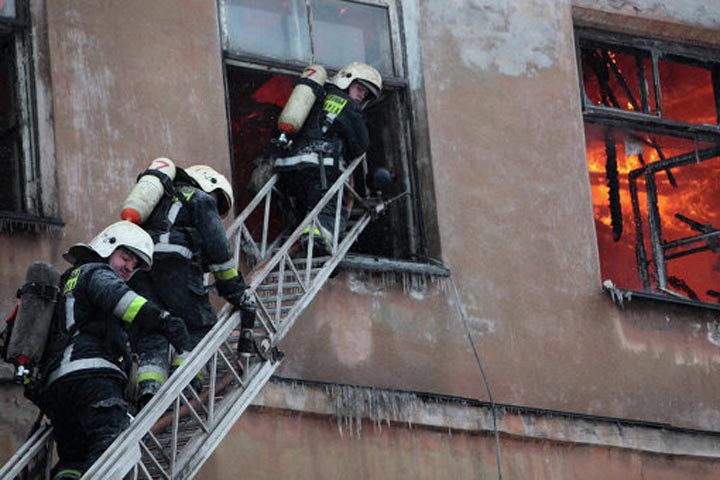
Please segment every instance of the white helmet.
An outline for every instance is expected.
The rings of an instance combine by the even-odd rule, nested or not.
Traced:
[[[149,270],[152,265],[152,261],[154,249],[153,241],[149,234],[139,226],[129,221],[122,220],[107,227],[88,244],[80,243],[74,245],[62,256],[68,261],[73,264],[89,255],[95,254],[104,259],[109,258],[118,247],[123,247],[132,252],[140,260],[139,269]]]
[[[373,97],[371,100],[378,100],[382,87],[382,78],[379,72],[374,68],[367,64],[359,62],[352,62],[344,67],[327,82],[343,90],[347,89],[353,81],[357,81],[361,83],[367,88]]]
[[[198,185],[201,189],[207,193],[211,193],[214,191],[219,191],[221,199],[218,203],[218,210],[222,218],[225,217],[232,208],[234,198],[231,186],[226,177],[221,174],[211,167],[206,165],[195,165],[185,169],[185,171]]]

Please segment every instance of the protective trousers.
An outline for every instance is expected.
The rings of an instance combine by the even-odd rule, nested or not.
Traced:
[[[328,190],[322,188],[318,165],[308,164],[297,169],[281,172],[279,180],[281,190],[294,199],[297,216],[296,220],[298,224],[319,202]],[[335,218],[337,203],[337,195],[333,195],[329,202],[324,206],[318,216],[319,223],[330,233],[334,232]],[[334,184],[341,174],[339,169],[332,167],[325,167],[325,172],[328,188]],[[343,232],[345,227],[347,215],[341,208],[341,218],[339,232]]]
[[[155,395],[174,370],[183,364],[190,352],[175,352],[170,358],[169,349],[169,343],[164,335],[156,334],[144,334],[135,337],[133,349],[138,354],[137,391],[137,397],[143,406],[151,397]],[[199,343],[210,329],[196,329],[189,332],[193,347]],[[197,392],[201,391],[205,373],[203,368],[198,374],[192,383]]]
[[[99,375],[90,377],[60,379],[50,385],[42,396],[43,410],[52,423],[57,446],[59,460],[53,469],[53,478],[79,478],[82,473],[89,469],[121,432],[129,426],[129,420],[123,396],[124,382],[118,379]]]
[[[153,268],[150,272],[142,271],[137,272],[130,281],[130,285],[135,291],[166,309],[172,314],[184,320],[191,338],[191,343],[193,348],[199,343],[216,322],[217,318],[203,283],[203,275],[201,270],[189,260],[169,255],[155,257]],[[139,403],[143,403],[156,393],[168,378],[170,373],[181,364],[190,352],[179,352],[170,360],[169,355],[169,344],[164,336],[154,333],[149,334],[137,329],[131,332],[132,349],[138,356],[137,395]],[[202,385],[202,370],[192,385],[199,391]]]

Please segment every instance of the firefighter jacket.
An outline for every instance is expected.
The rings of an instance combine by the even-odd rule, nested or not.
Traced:
[[[349,97],[347,93],[331,84],[325,86],[326,96],[316,101],[305,123],[298,133],[289,154],[278,155],[275,162],[275,169],[280,172],[305,167],[311,164],[337,168],[343,170],[345,166],[345,160],[352,160],[365,153],[369,144],[369,135],[364,115],[359,105]]]
[[[183,259],[197,266],[201,272],[210,272],[214,275],[219,293],[225,297],[233,293],[232,289],[244,289],[244,284],[238,272],[222,221],[218,213],[216,200],[204,191],[188,184],[177,183],[174,196],[165,195],[142,226],[151,236],[155,244],[155,260],[160,261],[169,256]],[[187,285],[194,290],[202,289],[202,274],[196,279],[182,279],[190,283],[197,281],[199,285]]]
[[[151,318],[158,318],[161,312],[158,307],[133,291],[115,273],[107,263],[93,262],[71,268],[63,274],[61,282],[62,293],[56,309],[56,315],[52,324],[49,342],[43,363],[43,375],[46,387],[61,378],[76,378],[102,375],[126,380],[123,361],[127,356],[127,336],[126,328],[135,322],[143,323]]]

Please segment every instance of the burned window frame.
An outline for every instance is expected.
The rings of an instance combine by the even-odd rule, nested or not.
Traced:
[[[48,90],[39,77],[36,50],[39,42],[46,41],[45,33],[37,34],[36,24],[38,12],[44,11],[44,0],[15,0],[15,17],[0,17],[0,33],[14,53],[13,82],[7,86],[13,99],[13,114],[16,125],[7,130],[8,141],[14,145],[15,157],[7,160],[17,163],[13,181],[16,187],[12,208],[0,208],[0,233],[12,233],[16,231],[37,232],[60,229],[64,224],[58,217],[54,151],[51,140],[43,149],[40,144],[40,137],[51,139],[53,135],[48,124],[39,120],[38,103],[38,88]],[[49,110],[50,100],[46,97],[42,115],[48,119],[52,116]],[[41,162],[41,154],[47,154],[48,158]],[[48,65],[43,64],[39,69],[47,69]]]
[[[631,131],[639,130],[652,135],[666,135],[694,142],[694,151],[649,164],[628,174],[629,188],[635,217],[636,257],[639,278],[643,290],[629,289],[616,286],[609,280],[603,280],[603,287],[615,300],[620,302],[635,297],[720,311],[720,298],[717,304],[686,297],[669,287],[666,267],[667,261],[678,257],[712,249],[711,243],[720,237],[720,229],[714,228],[708,231],[707,226],[694,224],[690,219],[684,219],[697,234],[680,240],[665,242],[662,237],[654,174],[664,171],[672,184],[671,169],[705,161],[720,156],[720,51],[699,46],[599,30],[593,28],[575,27],[575,40],[577,67],[583,119],[584,124],[592,124]],[[653,84],[657,112],[649,112],[647,98],[642,98],[640,111],[627,110],[606,105],[593,104],[585,90],[583,73],[582,50],[588,48],[609,48],[619,52],[648,56],[652,60]],[[710,69],[715,102],[716,124],[692,123],[665,118],[663,114],[662,86],[658,65],[661,59]],[[646,192],[649,197],[647,212],[650,252],[646,251],[642,230],[643,226],[638,212],[637,179],[642,176],[645,181]],[[697,147],[701,142],[708,142],[714,145],[704,149]],[[611,177],[608,166],[608,190],[616,180]],[[648,89],[641,88],[642,96],[646,95]],[[610,200],[612,204],[612,192],[609,190]],[[654,274],[649,273],[651,263]]]
[[[406,203],[405,220],[406,231],[401,235],[395,235],[393,243],[406,242],[408,254],[401,257],[382,257],[369,253],[349,253],[339,266],[343,267],[387,271],[404,271],[423,274],[446,276],[449,272],[439,262],[430,258],[439,254],[427,240],[428,232],[432,234],[435,221],[426,217],[434,205],[427,206],[430,188],[420,186],[427,184],[428,172],[419,172],[418,151],[429,152],[427,138],[419,139],[415,132],[419,130],[424,131],[427,127],[423,100],[417,100],[418,93],[411,91],[401,16],[400,0],[342,0],[351,3],[382,7],[388,10],[393,70],[394,76],[383,75],[383,90],[392,94],[385,96],[391,110],[389,115],[400,120],[402,127],[395,130],[394,137],[400,141],[391,144],[392,154],[401,159],[397,166],[403,171],[403,182],[409,194],[398,200]],[[228,49],[227,26],[223,24],[225,14],[223,10],[225,0],[218,0],[219,20],[226,85],[226,102],[229,98],[228,81],[228,68],[237,68],[251,71],[298,76],[308,64],[294,60],[280,59]],[[344,65],[324,65],[328,71],[328,75],[332,75]],[[229,136],[232,151],[232,131],[229,105],[227,105]],[[317,62],[313,48],[311,63]],[[233,167],[236,162],[231,152]],[[306,4],[309,9],[311,0]]]

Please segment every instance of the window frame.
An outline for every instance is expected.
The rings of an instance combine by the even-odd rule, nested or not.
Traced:
[[[646,50],[651,53],[653,62],[658,62],[663,53],[670,57],[678,57],[689,60],[693,60],[701,65],[707,65],[711,63],[720,63],[720,52],[706,49],[702,47],[685,45],[667,41],[650,39],[643,37],[635,37],[624,34],[602,31],[590,28],[575,27],[575,39],[578,77],[581,99],[583,118],[590,118],[599,123],[617,124],[624,122],[635,122],[644,127],[650,128],[660,133],[671,133],[676,132],[688,135],[697,135],[701,138],[715,138],[720,132],[720,125],[695,124],[663,118],[662,116],[636,111],[628,111],[600,105],[592,105],[584,92],[581,58],[581,47],[587,42],[615,47],[619,50]],[[656,65],[654,74],[655,89],[662,97],[662,91]],[[720,87],[716,92],[716,107],[720,113]],[[657,109],[661,112],[661,106],[660,101]]]
[[[425,220],[427,213],[421,198],[421,178],[426,178],[419,170],[417,149],[428,150],[425,145],[419,146],[414,132],[418,114],[424,114],[424,102],[418,102],[411,90],[401,18],[402,10],[398,0],[342,0],[351,3],[387,8],[394,75],[383,75],[384,89],[397,91],[399,97],[393,114],[402,120],[402,128],[396,137],[401,140],[395,147],[400,155],[405,184],[410,189],[410,195],[406,195],[407,206],[407,237],[411,259],[379,257],[368,254],[349,254],[341,266],[357,269],[420,273],[436,276],[445,276],[450,273],[441,263],[428,257],[428,222],[432,227],[436,222]],[[226,84],[226,101],[229,94],[227,87],[227,66],[271,73],[299,75],[309,63],[275,58],[228,49],[228,27],[224,11],[226,0],[218,0],[222,52]],[[325,65],[330,76],[345,65]],[[232,152],[232,136],[229,105],[228,109],[228,134]],[[316,62],[314,50],[310,63]],[[311,46],[314,41],[311,37]]]
[[[45,18],[38,15],[44,8],[44,0],[16,1],[16,18],[0,18],[0,35],[11,37],[15,53],[15,84],[11,87],[15,100],[15,107],[19,122],[18,136],[19,146],[19,177],[20,191],[17,199],[17,207],[13,210],[0,210],[0,234],[18,231],[36,232],[60,229],[65,224],[58,216],[53,137],[49,119],[52,118],[50,100],[46,95],[49,88],[49,82],[40,78],[49,74],[39,72],[50,68],[45,64],[41,65],[37,63],[36,51],[47,49],[45,33],[38,33],[37,22],[44,22]],[[42,90],[44,104],[40,105],[38,88]],[[50,140],[41,145],[41,139]],[[44,155],[48,157],[44,160],[40,159]]]
[[[225,11],[227,0],[218,0],[218,7],[220,14],[221,47],[225,58],[240,60],[250,60],[254,63],[282,68],[286,66],[294,67],[289,72],[301,72],[307,65],[318,62],[315,49],[315,39],[312,34],[314,18],[308,14],[308,23],[311,54],[311,58],[308,62],[302,61],[290,61],[264,56],[230,48],[227,20]],[[394,73],[390,76],[383,75],[383,80],[393,83],[405,83],[406,69],[403,53],[400,23],[397,0],[341,0],[348,3],[381,7],[388,10],[393,69]],[[329,70],[338,70],[345,65],[323,65]],[[308,8],[312,0],[306,0]]]
[[[717,150],[720,154],[720,51],[699,46],[595,29],[576,25],[574,31],[577,69],[583,124],[594,124],[629,130],[640,130],[652,134],[666,135],[695,141],[694,153],[678,156],[673,166],[681,166],[693,162],[700,162],[717,156],[703,157],[704,151],[697,148],[698,142],[707,141],[718,145],[707,150]],[[633,52],[647,52],[652,62],[653,79],[657,105],[657,113],[624,110],[610,106],[592,104],[585,90],[582,63],[582,49],[588,47],[609,47],[616,51]],[[711,71],[718,125],[696,124],[664,118],[662,114],[662,86],[657,64],[663,59],[696,66],[708,67]],[[643,285],[643,290],[630,289],[618,287],[607,280],[603,280],[603,288],[620,304],[635,297],[647,300],[665,302],[711,310],[720,311],[720,304],[685,297],[668,290],[665,263],[669,260],[662,251],[662,244],[660,222],[656,199],[653,208],[647,208],[648,226],[651,239],[653,265],[660,264],[661,276],[655,271],[660,280],[656,279],[654,289],[646,275],[645,279],[638,265],[638,274]],[[659,167],[647,168],[652,175]],[[678,158],[685,156],[694,158]],[[716,231],[720,237],[720,230]]]

